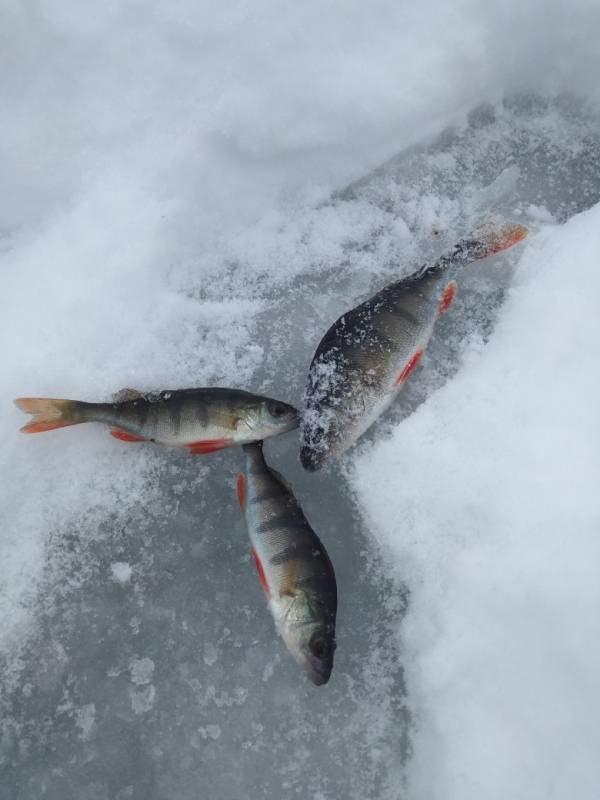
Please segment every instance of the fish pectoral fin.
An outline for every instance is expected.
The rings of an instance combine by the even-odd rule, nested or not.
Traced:
[[[222,438],[224,439],[202,440],[190,443],[185,446],[191,455],[201,455],[211,453],[231,446],[234,442],[234,440],[229,438]]]
[[[118,391],[112,395],[112,399],[114,403],[125,402],[130,401],[138,399],[143,398],[143,394],[139,390],[131,388],[123,388]]]
[[[440,316],[448,310],[454,301],[458,290],[458,284],[452,279],[447,285],[443,292],[438,308],[438,316]]]
[[[243,432],[247,432],[248,430],[252,430],[252,426],[249,423],[246,418],[242,417],[234,418],[232,425],[232,429],[238,432],[242,431]]]
[[[111,436],[119,440],[126,442],[143,442],[148,440],[143,437],[141,437],[118,428],[112,428],[109,432]]]
[[[280,597],[289,597],[294,598],[297,593],[297,580],[299,568],[299,559],[295,559],[290,562],[288,569],[285,574],[284,579],[279,591]]]

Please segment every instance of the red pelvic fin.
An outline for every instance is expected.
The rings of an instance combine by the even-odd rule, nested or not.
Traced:
[[[233,444],[233,439],[224,438],[224,439],[202,440],[185,445],[191,455],[201,455],[211,453],[228,447]]]
[[[259,558],[257,554],[255,549],[252,550],[252,555],[254,559],[260,583],[263,590],[267,596],[270,596],[270,589],[266,577],[262,563]]]
[[[148,440],[144,438],[117,428],[111,428],[110,431],[110,435],[119,440],[126,442],[143,442]]]
[[[405,382],[410,376],[418,364],[422,357],[424,350],[417,350],[409,360],[401,372],[397,380],[396,381],[396,385],[399,385]]]
[[[457,281],[451,280],[444,290],[438,308],[438,315],[441,315],[449,309],[455,299],[458,289]]]
[[[239,474],[237,478],[237,495],[240,507],[243,512],[245,511],[246,503],[246,487],[245,478],[244,474]]]

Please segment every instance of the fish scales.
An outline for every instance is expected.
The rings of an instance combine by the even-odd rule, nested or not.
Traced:
[[[245,518],[257,566],[277,628],[293,656],[305,669],[310,679],[317,684],[326,683],[331,673],[335,643],[335,619],[337,607],[337,592],[335,578],[331,562],[322,544],[308,522],[290,489],[282,477],[267,465],[260,444],[244,445],[246,457],[246,471],[238,480],[238,494]]]
[[[34,415],[34,419],[21,430],[28,433],[39,432],[86,422],[99,422],[112,426],[111,434],[122,441],[149,441],[164,445],[185,447],[193,454],[208,453],[228,446],[256,441],[291,430],[299,425],[297,409],[281,401],[239,390],[215,387],[164,391],[142,394],[130,389],[121,391],[112,403],[92,403],[44,398],[21,398],[14,402],[23,410]]]
[[[309,470],[319,469],[330,457],[341,454],[351,446],[391,404],[420,361],[432,334],[437,317],[448,309],[454,298],[457,288],[453,276],[458,267],[501,251],[523,239],[527,232],[521,225],[485,225],[471,236],[458,243],[450,254],[443,256],[432,265],[423,267],[410,277],[390,284],[353,309],[346,312],[332,325],[320,342],[310,367],[305,394],[305,410],[302,422],[301,462]]]

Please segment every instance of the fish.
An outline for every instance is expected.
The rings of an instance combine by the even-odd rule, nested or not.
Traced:
[[[143,394],[135,389],[124,389],[115,395],[112,402],[94,403],[63,399],[39,398],[19,398],[14,401],[20,409],[33,415],[33,420],[20,429],[25,433],[36,433],[87,422],[98,422],[110,426],[110,433],[114,438],[126,442],[152,442],[161,445],[184,448],[192,455],[208,454],[234,445],[240,445],[284,433],[299,426],[299,411],[285,402],[241,390],[215,387],[168,390]]]
[[[457,269],[471,262],[483,259],[507,249],[524,239],[528,231],[522,225],[510,223],[487,223],[457,243],[451,251],[429,266],[425,265],[410,276],[388,285],[364,302],[341,315],[322,338],[310,365],[304,397],[304,410],[301,422],[301,464],[309,471],[317,471],[330,459],[347,451],[391,404],[418,366],[433,332],[437,318],[448,310],[456,297],[458,287],[455,276]]]
[[[332,671],[335,646],[335,628],[337,608],[337,587],[332,563],[323,545],[307,520],[286,480],[266,463],[261,443],[243,445],[245,456],[245,472],[237,477],[237,493],[240,506],[244,515],[252,546],[252,553],[260,581],[277,629],[292,656],[304,669],[309,679],[316,685],[327,684]]]

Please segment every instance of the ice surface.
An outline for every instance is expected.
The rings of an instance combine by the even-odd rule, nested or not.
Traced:
[[[424,364],[399,403],[353,453],[315,478],[300,470],[294,434],[268,444],[268,457],[290,480],[335,564],[340,594],[337,661],[331,683],[319,692],[305,681],[277,638],[248,555],[247,537],[232,489],[241,454],[230,450],[202,460],[113,441],[100,426],[83,426],[27,438],[17,432],[26,419],[10,403],[23,394],[105,399],[122,386],[150,389],[209,384],[241,386],[299,403],[308,364],[322,332],[342,310],[437,252],[491,212],[509,213],[540,231],[600,201],[600,130],[593,106],[598,97],[598,3],[370,3],[319,4],[158,2],[85,4],[55,0],[39,5],[8,1],[3,8],[0,225],[2,370],[0,375],[2,507],[0,576],[1,800],[146,800],[249,797],[390,798],[457,791],[461,769],[475,781],[485,766],[508,796],[533,796],[539,787],[504,768],[515,752],[502,748],[510,730],[539,731],[526,715],[520,727],[496,715],[495,738],[476,769],[455,739],[456,694],[486,683],[493,627],[484,656],[447,647],[448,638],[469,622],[451,576],[466,574],[454,560],[460,548],[447,542],[447,570],[398,554],[369,502],[358,504],[345,479],[364,492],[352,464],[374,457],[380,445],[431,413],[429,404],[485,362],[505,314],[511,278],[518,256],[510,253],[464,275],[453,313],[442,318]],[[591,774],[581,736],[591,718],[574,693],[571,724],[564,703],[556,705],[560,746],[574,744],[563,774],[551,734],[529,751],[540,766],[533,775],[562,797],[580,754],[581,781]],[[563,630],[570,598],[558,593],[554,606],[567,642],[541,652],[540,661],[569,665],[582,629]],[[530,625],[544,647],[548,582],[529,573]],[[489,510],[501,565],[518,574],[512,534],[504,544],[498,531],[503,518],[492,496]],[[530,688],[540,699],[566,689],[556,666]],[[470,742],[487,709],[498,710],[493,697],[460,724]],[[402,475],[389,506],[395,521],[399,498],[419,484]],[[444,619],[436,604],[442,584],[458,595]],[[549,417],[530,413],[529,425],[544,441]],[[449,677],[442,689],[431,676],[440,652]],[[481,541],[484,581],[500,581]],[[481,395],[477,414],[495,415],[495,398]],[[467,537],[476,509],[455,510]],[[581,364],[578,350],[565,338],[565,363]],[[534,664],[532,649],[522,646],[521,674]],[[520,623],[522,601],[509,596],[506,604]],[[528,309],[515,314],[527,340]],[[567,94],[576,90],[592,104],[589,110]],[[582,521],[592,516],[592,499],[579,510]],[[423,631],[412,621],[430,609]],[[575,440],[585,419],[572,416]],[[581,683],[592,677],[574,660]],[[486,611],[473,582],[473,604]],[[544,266],[531,254],[530,273]],[[598,401],[590,385],[586,409]],[[547,508],[565,511],[551,496]],[[546,386],[548,374],[531,371]],[[559,429],[570,439],[568,420]]]

